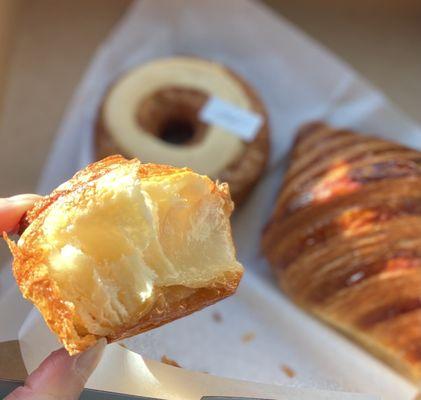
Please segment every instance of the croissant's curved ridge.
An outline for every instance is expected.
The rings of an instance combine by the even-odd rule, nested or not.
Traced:
[[[273,214],[263,234],[262,244],[264,252],[270,262],[282,288],[291,298],[305,309],[337,328],[361,344],[412,380],[419,381],[421,377],[421,153],[413,149],[371,136],[362,135],[350,130],[333,128],[323,123],[312,123],[302,128],[298,134],[290,155],[290,164],[285,176]]]

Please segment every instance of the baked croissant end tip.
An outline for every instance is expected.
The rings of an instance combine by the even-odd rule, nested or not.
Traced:
[[[233,207],[227,184],[215,184],[208,177],[197,174],[189,169],[151,164],[142,164],[137,159],[127,160],[121,156],[112,156],[88,166],[47,196],[38,201],[25,217],[26,228],[16,243],[5,236],[14,257],[13,272],[23,296],[34,303],[50,328],[58,337],[70,354],[75,354],[93,345],[99,338],[104,337],[110,342],[129,337],[187,315],[234,293],[242,276],[243,268],[236,259],[229,220]]]

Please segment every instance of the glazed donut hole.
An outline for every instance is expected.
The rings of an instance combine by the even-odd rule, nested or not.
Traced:
[[[205,93],[199,90],[174,86],[160,89],[143,98],[139,103],[136,118],[139,125],[143,131],[158,138],[168,144],[179,146],[186,146],[199,144],[205,138],[208,125],[199,119],[199,112],[206,102],[209,96]]]

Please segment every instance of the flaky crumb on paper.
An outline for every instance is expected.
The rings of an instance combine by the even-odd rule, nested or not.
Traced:
[[[161,358],[161,362],[168,365],[180,368],[182,368],[176,361],[171,359],[165,355],[164,354]]]
[[[256,336],[254,332],[246,332],[242,337],[242,341],[245,343],[252,342],[250,341],[254,340]]]
[[[212,313],[212,317],[214,321],[219,323],[222,322],[223,318],[222,320],[222,314],[220,312],[216,311]]]
[[[285,374],[287,376],[290,378],[293,378],[296,374],[296,373],[293,369],[286,365],[282,364],[280,367],[281,369]]]

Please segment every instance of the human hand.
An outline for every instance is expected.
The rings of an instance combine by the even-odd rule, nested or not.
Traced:
[[[87,380],[97,365],[100,359],[106,343],[106,339],[100,339],[97,344],[81,354],[74,356],[69,356],[67,352],[64,348],[58,350],[50,354],[33,373],[29,375],[25,382],[24,386],[19,387],[7,396],[4,400],[78,400]]]
[[[34,202],[40,198],[40,196],[33,194],[22,194],[6,198],[0,198],[0,233],[4,232],[14,232],[18,227],[19,222],[23,215],[34,203]]]
[[[95,368],[99,361],[106,343],[105,339],[101,339],[96,345],[81,354],[74,356],[69,356],[65,349],[61,349],[54,352],[44,360],[41,364],[26,380],[24,386],[18,388],[6,397],[5,400],[77,400],[87,380]],[[31,194],[25,194],[4,199],[0,199],[0,232],[13,232],[17,230],[19,222],[26,210],[30,208],[39,196]]]

